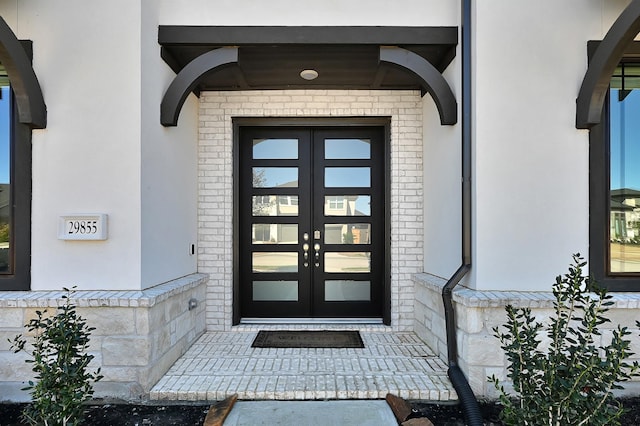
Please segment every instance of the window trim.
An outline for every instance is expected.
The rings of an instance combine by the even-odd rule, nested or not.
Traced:
[[[32,129],[46,129],[47,117],[46,106],[40,85],[32,65],[33,43],[29,40],[19,40],[4,19],[0,16],[0,62],[7,71],[13,93],[13,102],[11,106],[12,131],[11,138],[11,181],[12,223],[10,245],[12,251],[11,262],[11,273],[0,275],[0,291],[13,290],[29,290],[31,286],[31,241],[32,231],[31,224],[32,202]]]
[[[11,136],[11,187],[12,217],[10,245],[12,251],[11,260],[11,274],[0,274],[0,291],[30,290],[31,276],[31,218],[32,196],[32,131],[29,125],[20,123],[17,108],[15,96],[11,108],[12,121]]]
[[[612,292],[631,291],[640,291],[640,273],[614,274],[609,274],[610,254],[610,125],[609,89],[603,105],[601,121],[591,128],[589,136],[589,266],[591,275],[599,285]],[[640,50],[640,42],[634,42],[628,50],[629,54],[622,58],[621,62],[633,58],[637,61],[637,55]]]

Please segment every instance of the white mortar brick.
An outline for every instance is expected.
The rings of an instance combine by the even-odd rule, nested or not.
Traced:
[[[402,271],[401,275],[393,272],[391,279],[392,326],[396,330],[412,330],[413,309],[399,311],[400,292],[405,299],[413,298],[412,275],[422,270],[422,239],[414,240],[415,230],[422,228],[422,131],[421,127],[422,105],[419,91],[321,90],[276,90],[228,93],[224,92],[206,92],[200,97],[199,200],[199,272],[210,274],[207,296],[207,329],[212,330],[230,330],[232,318],[232,220],[233,168],[231,155],[233,146],[232,117],[303,117],[382,116],[391,117],[391,195],[392,202],[391,217],[392,240],[391,253],[392,271]],[[399,251],[395,244],[396,236],[411,236],[410,252]],[[411,202],[412,214],[406,215],[399,208],[398,193]],[[220,239],[212,240],[209,235],[223,235]],[[214,310],[214,306],[223,306],[223,310]],[[412,221],[421,223],[409,226]],[[396,172],[404,169],[402,175]]]

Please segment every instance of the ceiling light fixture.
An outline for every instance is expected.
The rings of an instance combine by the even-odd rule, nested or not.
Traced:
[[[319,75],[317,71],[313,69],[305,69],[300,72],[300,76],[304,79],[309,81],[312,80],[316,79]]]

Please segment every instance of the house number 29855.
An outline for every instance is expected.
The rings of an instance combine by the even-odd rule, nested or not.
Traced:
[[[67,232],[69,234],[96,234],[98,230],[97,220],[73,220],[66,223],[68,227]]]
[[[64,240],[107,240],[107,214],[100,213],[96,214],[78,214],[59,216],[58,234],[58,238]]]

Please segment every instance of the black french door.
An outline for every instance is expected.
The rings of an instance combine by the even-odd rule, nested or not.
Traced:
[[[277,318],[352,317],[381,318],[383,313],[385,252],[384,211],[385,161],[384,127],[239,127],[239,256],[236,267],[240,280],[241,317],[246,318]]]

